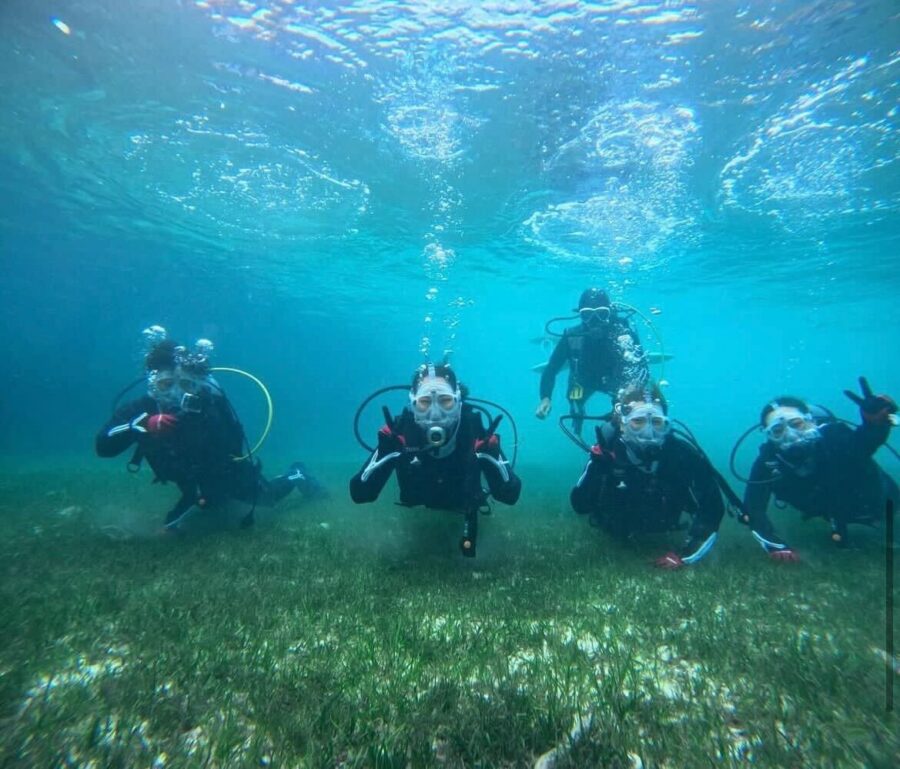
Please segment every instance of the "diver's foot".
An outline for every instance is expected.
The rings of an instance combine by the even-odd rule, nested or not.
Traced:
[[[323,499],[329,496],[328,492],[322,484],[308,473],[302,462],[295,462],[290,467],[285,477],[293,483],[295,488],[307,499]]]
[[[301,462],[293,462],[290,466],[285,474],[285,477],[297,486],[297,485],[307,482],[307,475],[305,467]]]
[[[460,545],[461,552],[464,557],[474,558],[476,555],[476,545],[475,540],[465,536],[461,538]]]
[[[161,539],[168,539],[177,537],[183,532],[175,525],[166,524],[157,530],[157,536]]]

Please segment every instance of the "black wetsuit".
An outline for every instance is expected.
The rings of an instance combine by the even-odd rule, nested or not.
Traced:
[[[566,329],[555,347],[541,378],[540,387],[540,399],[551,398],[556,377],[568,361],[570,367],[567,394],[573,415],[583,415],[586,401],[596,392],[603,392],[614,396],[620,388],[645,383],[649,378],[649,371],[645,355],[636,332],[625,320],[615,319],[607,325],[592,330],[583,324],[576,327]],[[580,432],[581,420],[576,420],[576,431]]]
[[[744,500],[744,505],[751,529],[767,542],[761,542],[768,551],[767,543],[777,549],[786,547],[766,513],[771,495],[779,502],[788,503],[801,512],[805,518],[822,517],[830,522],[841,543],[846,543],[847,525],[851,523],[872,523],[883,519],[886,499],[891,498],[899,502],[897,485],[877,464],[871,455],[887,440],[891,424],[886,422],[874,424],[864,422],[854,429],[842,422],[830,422],[819,426],[820,437],[811,445],[809,455],[802,461],[794,464],[779,454],[779,447],[769,442],[762,445],[752,468]]]
[[[375,501],[392,473],[396,470],[400,494],[400,505],[407,506],[423,505],[430,508],[464,513],[466,522],[465,535],[474,543],[477,533],[477,515],[490,497],[509,505],[515,504],[520,494],[521,482],[498,449],[494,461],[476,456],[475,442],[484,439],[487,433],[480,415],[467,404],[463,404],[459,426],[455,438],[455,448],[447,456],[438,458],[433,450],[414,451],[410,449],[423,445],[424,436],[411,411],[406,409],[392,421],[392,433],[402,437],[407,449],[380,456],[378,449],[350,482],[350,493],[354,502],[363,503]],[[487,490],[482,487],[482,475],[487,482]]]
[[[143,413],[160,414],[159,404],[152,397],[145,396],[120,407],[98,433],[96,439],[96,453],[102,457],[114,457],[136,444],[136,460],[146,459],[158,482],[174,482],[178,487],[182,496],[166,517],[166,525],[175,522],[196,503],[208,508],[229,498],[237,499],[254,505],[269,506],[286,496],[296,485],[287,477],[279,477],[268,481],[262,477],[259,463],[247,459],[235,461],[235,457],[246,455],[243,430],[227,400],[223,396],[205,393],[200,412],[179,412],[176,423],[171,430],[161,433],[142,432],[131,429],[109,435],[115,427],[129,423]],[[252,515],[243,522],[252,523]]]
[[[627,449],[618,432],[608,424],[598,450],[608,456],[605,462],[592,456],[570,496],[572,506],[577,513],[589,515],[592,523],[618,538],[628,538],[645,533],[670,531],[678,528],[683,512],[692,517],[687,539],[679,553],[685,562],[692,563],[702,558],[714,543],[725,509],[715,472],[706,458],[687,442],[673,435],[668,435],[651,463],[636,464],[629,458]]]

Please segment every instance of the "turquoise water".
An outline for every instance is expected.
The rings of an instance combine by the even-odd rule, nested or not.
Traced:
[[[584,287],[598,285],[653,319],[637,328],[650,349],[675,355],[662,372],[672,415],[687,422],[723,473],[733,443],[771,397],[790,392],[857,419],[843,392],[865,374],[876,390],[900,396],[898,343],[900,26],[895,2],[663,2],[562,0],[290,2],[151,0],[6,0],[0,8],[0,357],[6,385],[0,398],[0,476],[8,550],[10,653],[0,673],[5,715],[32,707],[34,681],[126,647],[170,676],[193,703],[206,696],[212,709],[192,722],[216,735],[218,699],[260,690],[251,661],[293,652],[297,635],[314,644],[332,620],[340,630],[370,610],[374,629],[350,629],[344,657],[385,643],[380,629],[432,610],[466,628],[469,590],[503,649],[558,648],[565,661],[572,627],[613,640],[634,630],[643,650],[666,638],[689,659],[709,657],[715,687],[755,670],[740,711],[752,733],[766,735],[790,674],[815,765],[829,765],[828,755],[897,758],[882,704],[881,554],[876,534],[862,536],[862,551],[833,557],[820,526],[785,525],[808,562],[782,584],[742,529],[726,519],[716,555],[678,584],[665,582],[628,553],[593,550],[566,499],[585,457],[557,428],[564,378],[557,379],[554,420],[535,420],[544,322],[570,311]],[[141,331],[159,323],[182,341],[209,336],[216,344],[215,364],[245,369],[262,378],[274,397],[276,421],[261,454],[270,474],[299,457],[329,484],[333,498],[311,512],[292,499],[284,519],[270,518],[256,539],[193,541],[174,550],[155,540],[107,541],[98,525],[127,533],[156,526],[165,506],[162,491],[93,456],[92,440],[116,393],[141,372]],[[354,409],[375,388],[406,382],[419,362],[446,354],[473,395],[501,402],[518,420],[522,503],[487,522],[479,571],[463,572],[445,520],[434,543],[423,520],[398,516],[389,486],[377,508],[365,509],[377,534],[359,528],[344,483],[365,456],[351,434]],[[264,623],[285,648],[260,655],[255,636],[229,658],[249,682],[195,694],[179,633],[196,630],[215,679],[220,630],[257,610],[253,572],[266,563]],[[523,766],[564,739],[591,686],[589,675],[570,702],[522,721],[529,748],[501,746],[502,718],[470,752]],[[285,764],[339,766],[266,715],[253,722],[284,750]],[[206,622],[167,625],[185,598],[176,579],[184,553],[211,609]],[[222,377],[252,439],[264,428],[265,405],[250,383]],[[41,745],[42,716],[8,721],[8,744],[28,766],[27,744]],[[381,687],[379,661],[344,682],[349,712]],[[142,700],[113,711],[141,719],[156,707],[155,683],[137,679],[121,687]],[[468,702],[469,671],[447,668],[442,646],[430,673]],[[670,633],[666,613],[671,608],[702,620],[709,635]],[[306,610],[282,624],[281,613],[310,575],[305,559],[324,575],[306,587]],[[246,579],[232,610],[220,563],[237,563]],[[704,715],[695,712],[684,751],[707,750]],[[340,734],[361,767],[371,741],[349,728]],[[649,707],[619,748],[635,750],[655,717]],[[526,690],[529,714],[547,711],[541,682]],[[816,688],[827,675],[835,706],[818,707]],[[379,402],[362,417],[363,433],[371,436],[380,420]],[[600,633],[613,604],[621,607],[621,627]],[[876,459],[897,479],[900,463],[883,449]],[[755,435],[738,457],[745,472],[755,452]],[[366,610],[360,586],[386,595]],[[279,674],[287,692],[303,664]],[[453,735],[453,711],[436,733]],[[788,749],[765,735],[771,756]],[[330,650],[314,663],[329,673]],[[372,704],[373,725],[389,717]],[[533,668],[555,680],[554,665]]]
[[[598,284],[654,316],[673,360],[665,374],[674,411],[692,425],[720,464],[733,439],[774,393],[794,392],[854,416],[840,392],[866,373],[877,390],[896,390],[898,226],[896,10],[891,3],[436,2],[396,3],[109,2],[7,2],[2,13],[0,156],[3,356],[10,375],[2,405],[0,449],[8,461],[84,451],[114,392],[139,370],[139,331],[159,322],[180,338],[213,337],[221,364],[252,369],[271,386],[279,414],[268,451],[336,459],[358,457],[349,429],[354,405],[374,387],[406,380],[426,348],[436,358],[446,349],[476,394],[504,402],[519,418],[523,461],[580,463],[579,455],[551,424],[534,421],[538,382],[529,369],[546,356],[533,343],[547,318],[567,312],[584,286]],[[260,405],[251,391],[235,395],[249,423]]]

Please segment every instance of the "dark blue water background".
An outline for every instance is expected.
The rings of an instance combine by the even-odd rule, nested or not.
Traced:
[[[0,396],[0,456],[6,468],[92,462],[92,438],[117,390],[140,373],[140,330],[158,322],[184,341],[207,335],[217,344],[217,364],[245,368],[265,380],[276,402],[276,422],[262,457],[275,466],[295,456],[320,464],[363,458],[350,433],[354,407],[371,389],[407,380],[425,353],[438,358],[446,348],[474,395],[499,400],[519,418],[521,462],[558,464],[576,476],[582,459],[553,423],[534,420],[543,322],[570,310],[582,288],[593,283],[651,315],[674,359],[665,370],[673,413],[690,423],[721,467],[732,442],[774,394],[793,392],[855,416],[840,391],[866,373],[876,388],[900,395],[897,124],[900,63],[897,6],[891,2],[363,2],[6,1],[0,9],[0,355],[5,385]],[[253,436],[262,426],[261,398],[244,381],[222,376]],[[364,425],[369,434],[380,416],[376,407]],[[563,411],[559,381],[554,415]]]

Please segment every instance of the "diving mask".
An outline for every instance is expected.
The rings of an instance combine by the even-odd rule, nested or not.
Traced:
[[[203,379],[187,372],[179,366],[174,369],[153,370],[148,375],[148,394],[158,402],[163,409],[178,410],[190,412],[199,412],[201,407],[201,395],[206,385]]]
[[[660,406],[655,404],[643,404],[635,407],[623,406],[620,410],[622,426],[622,438],[625,443],[639,449],[653,447],[658,448],[663,444],[670,428],[669,420]]]
[[[768,441],[782,447],[812,442],[819,438],[819,431],[811,414],[802,412],[794,408],[779,408],[774,411],[765,429]]]
[[[428,444],[433,447],[440,447],[447,443],[458,425],[461,411],[461,397],[458,390],[454,390],[447,381],[439,377],[426,377],[418,385],[415,391],[410,393],[411,406],[416,424],[424,430]]]
[[[599,306],[601,307],[583,307],[578,310],[582,322],[589,326],[604,325],[610,322],[611,316],[611,307]]]

